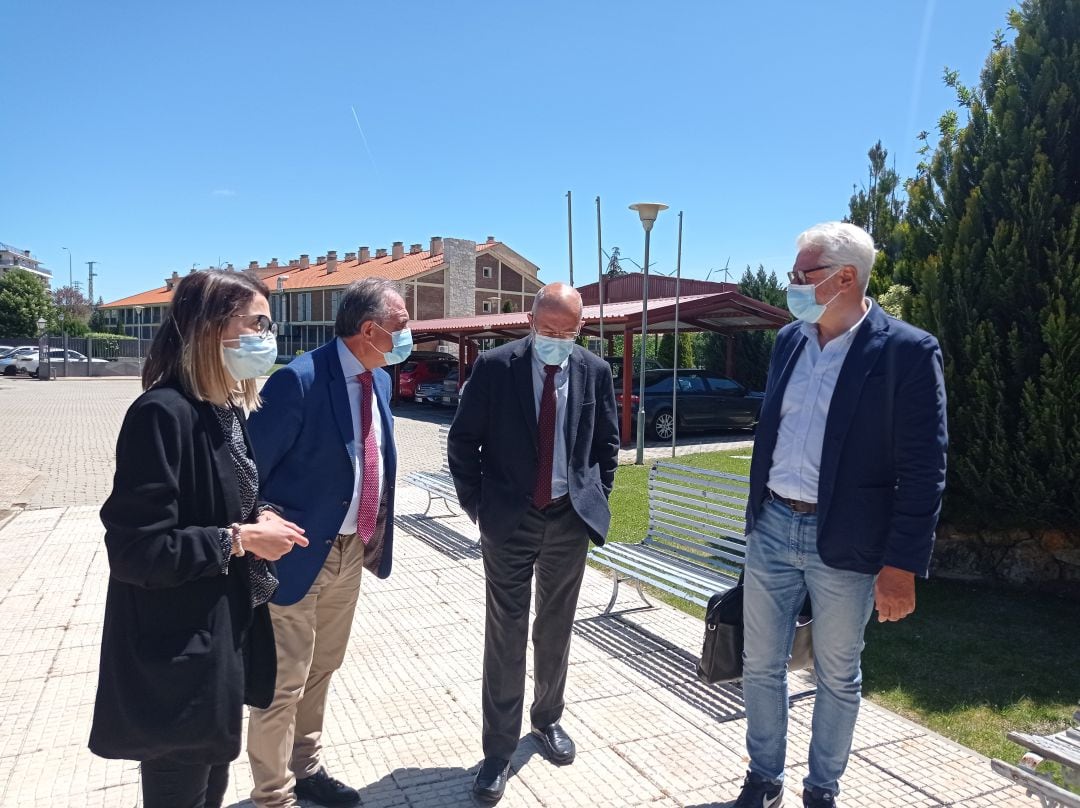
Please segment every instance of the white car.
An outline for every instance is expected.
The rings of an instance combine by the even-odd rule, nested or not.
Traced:
[[[25,372],[32,376],[36,376],[38,372],[39,360],[39,351],[35,350],[33,352],[17,356],[15,360],[14,365],[19,373]],[[88,359],[85,355],[70,349],[66,351],[68,363],[105,363],[106,360],[98,359]],[[62,366],[65,360],[65,349],[50,349],[48,359],[54,368]]]

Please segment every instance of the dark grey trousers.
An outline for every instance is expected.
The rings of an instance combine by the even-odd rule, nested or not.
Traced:
[[[511,758],[518,744],[524,700],[529,611],[534,573],[536,581],[536,614],[533,626],[535,688],[530,720],[534,727],[546,727],[562,717],[572,627],[589,543],[586,526],[567,501],[541,512],[530,507],[518,529],[502,542],[481,538],[486,579],[486,614],[482,701],[483,711],[483,749],[485,757]]]

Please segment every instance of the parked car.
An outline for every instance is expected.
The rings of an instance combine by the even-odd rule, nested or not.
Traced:
[[[37,376],[40,358],[39,351],[35,349],[31,352],[16,357],[15,365],[18,372],[25,372],[32,376]],[[67,363],[84,363],[91,362],[104,364],[106,360],[96,358],[90,359],[78,352],[68,349],[67,354]],[[62,364],[65,360],[65,349],[51,349],[48,356],[49,362],[55,367]]]
[[[415,398],[419,385],[428,382],[441,382],[447,375],[452,367],[456,366],[457,359],[447,354],[429,354],[425,356],[417,356],[418,352],[414,352],[406,362],[402,364],[398,382],[398,393],[399,397],[406,400]]]
[[[440,403],[444,406],[449,406],[456,407],[459,402],[460,396],[463,391],[471,372],[472,366],[466,366],[465,373],[466,380],[458,390],[458,366],[454,367],[442,382],[442,390]]]
[[[764,393],[749,390],[734,380],[714,372],[701,369],[678,369],[677,408],[678,431],[700,431],[729,428],[752,429],[757,424]],[[670,440],[674,423],[672,408],[673,374],[671,369],[646,370],[644,386],[646,426],[648,436],[659,440]],[[638,408],[641,385],[637,385],[637,394],[631,396],[631,405],[635,414]],[[621,413],[623,396],[616,390],[617,404]]]
[[[11,349],[0,357],[0,373],[10,376],[16,374],[20,369],[16,361],[21,356],[27,355],[31,353],[36,353],[38,349],[34,346],[22,346]]]
[[[416,403],[428,403],[441,405],[444,381],[440,380],[431,380],[420,383],[416,388],[414,399]]]

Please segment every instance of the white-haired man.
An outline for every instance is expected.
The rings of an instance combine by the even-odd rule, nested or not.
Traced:
[[[875,606],[879,621],[903,620],[915,607],[914,576],[927,574],[944,486],[947,440],[942,354],[934,337],[882,312],[865,294],[876,251],[868,233],[850,223],[830,222],[806,230],[797,238],[798,254],[789,278],[788,307],[797,320],[779,331],[772,356],[751,465],[744,603],[744,680],[749,770],[734,808],[778,808],[782,804],[788,710],[786,665],[792,644],[794,621],[808,592],[814,611],[814,663],[818,686],[814,707],[808,771],[803,781],[802,803],[809,808],[834,806],[849,755],[861,694],[861,655],[865,627]]]

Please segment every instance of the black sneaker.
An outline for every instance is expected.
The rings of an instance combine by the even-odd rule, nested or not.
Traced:
[[[804,808],[834,808],[837,806],[835,795],[825,790],[814,787],[815,788],[804,788],[802,797]]]
[[[329,775],[323,766],[316,773],[306,778],[297,779],[295,787],[295,796],[312,801],[324,806],[346,806],[358,804],[360,798],[357,791]]]
[[[783,786],[747,771],[741,792],[731,808],[781,808],[783,801]]]

